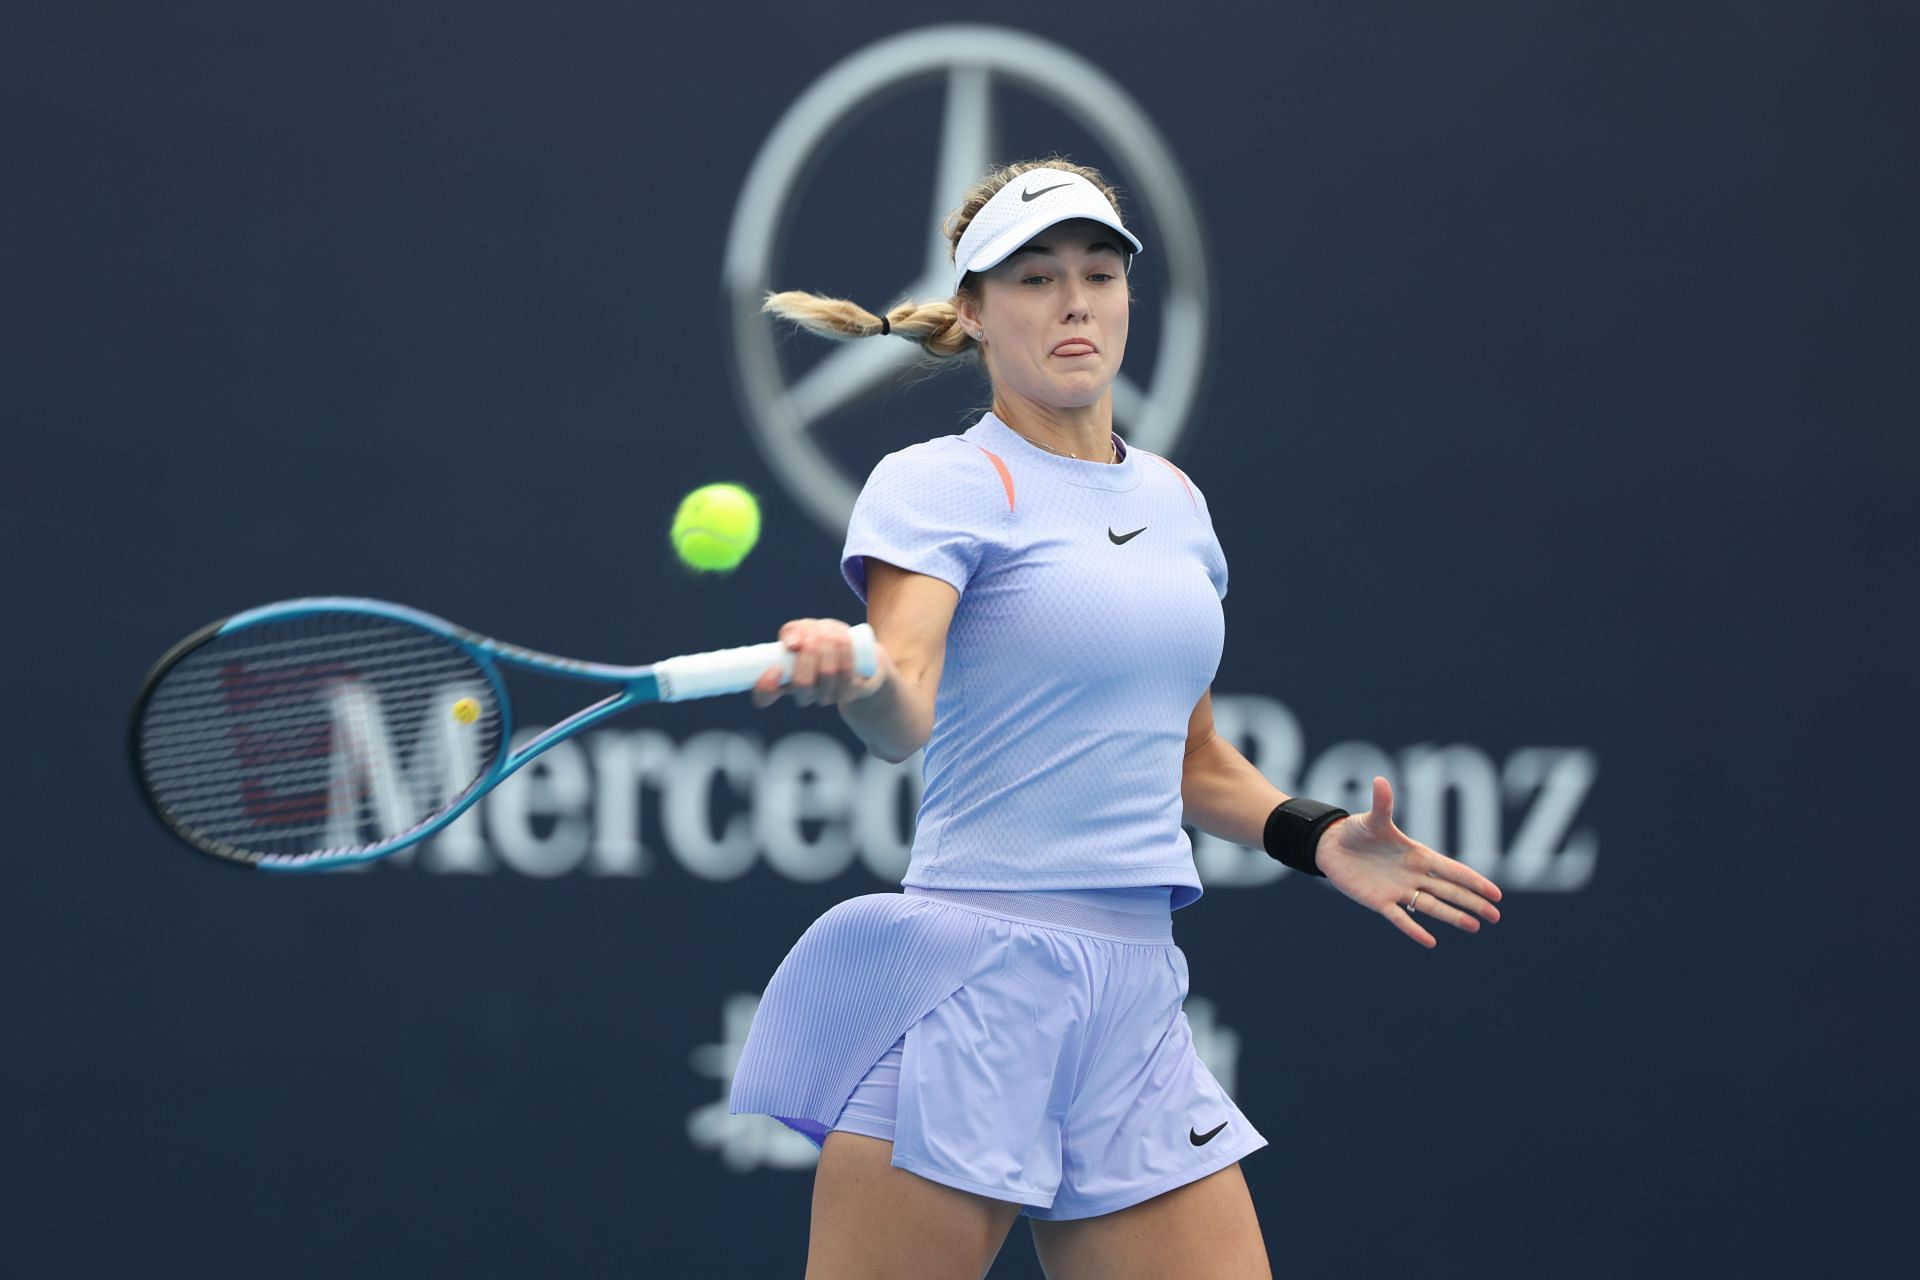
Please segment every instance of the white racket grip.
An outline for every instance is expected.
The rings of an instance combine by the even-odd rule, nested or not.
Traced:
[[[780,641],[668,658],[652,665],[661,702],[674,702],[748,691],[769,666],[782,667],[784,684],[792,678],[795,654]],[[876,641],[871,627],[864,623],[851,627],[855,672],[866,678],[877,670]]]

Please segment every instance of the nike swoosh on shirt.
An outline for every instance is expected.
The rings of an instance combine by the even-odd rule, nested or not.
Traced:
[[[1028,202],[1051,191],[1070,185],[1069,183],[1060,183],[1034,191],[1023,189],[1021,196],[1022,202]]]
[[[1109,538],[1116,545],[1122,545],[1144,531],[1146,527],[1144,526],[1124,535],[1117,534],[1109,527]]]
[[[1192,1145],[1197,1146],[1205,1145],[1227,1127],[1228,1122],[1221,1122],[1221,1124],[1203,1134],[1190,1129],[1190,1141]]]

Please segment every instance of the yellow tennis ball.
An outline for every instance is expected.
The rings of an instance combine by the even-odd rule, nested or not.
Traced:
[[[452,710],[455,719],[463,724],[473,724],[479,717],[481,709],[478,701],[471,697],[462,697],[453,703]]]
[[[682,562],[694,570],[724,572],[736,568],[754,546],[759,535],[761,520],[757,501],[752,493],[737,484],[715,483],[694,490],[679,504],[671,528],[671,540]]]

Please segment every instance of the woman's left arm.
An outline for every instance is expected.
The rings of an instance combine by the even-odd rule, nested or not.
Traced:
[[[1500,919],[1498,886],[1474,870],[1407,837],[1392,821],[1393,794],[1389,782],[1378,776],[1373,781],[1373,807],[1369,812],[1338,820],[1321,835],[1314,860],[1330,882],[1349,898],[1380,913],[1410,938],[1431,949],[1437,942],[1416,919],[1424,915],[1471,933]],[[1204,831],[1250,848],[1263,848],[1265,823],[1275,807],[1289,799],[1215,730],[1209,689],[1196,706],[1190,720],[1182,778],[1185,821]]]

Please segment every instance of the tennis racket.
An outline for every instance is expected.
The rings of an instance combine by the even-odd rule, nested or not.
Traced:
[[[193,848],[232,863],[275,872],[317,871],[377,859],[427,839],[540,753],[631,706],[745,692],[769,666],[781,666],[790,680],[794,655],[780,642],[674,657],[645,667],[578,662],[502,643],[412,608],[366,599],[322,596],[267,605],[210,624],[176,644],[150,671],[135,703],[129,736],[134,768],[146,800],[165,825]],[[512,751],[512,712],[501,670],[505,666],[606,686],[612,691]],[[865,677],[876,671],[874,633],[864,624],[853,627],[856,670]]]

